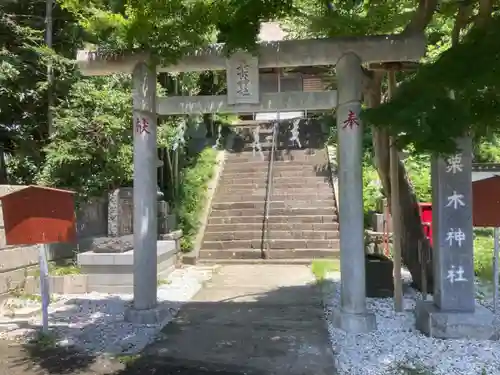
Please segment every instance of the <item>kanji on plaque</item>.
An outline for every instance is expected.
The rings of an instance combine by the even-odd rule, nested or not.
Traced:
[[[236,81],[237,87],[237,94],[240,96],[249,96],[251,95],[249,86],[250,84],[249,72],[249,68],[248,64],[242,63],[236,67],[237,83]]]
[[[149,127],[149,123],[147,119],[143,117],[141,118],[136,118],[135,125],[135,130],[137,134],[141,134],[145,133],[150,134]]]
[[[446,206],[447,207],[453,207],[455,210],[459,208],[460,207],[464,207],[465,205],[464,200],[464,196],[463,194],[459,194],[455,191],[454,190],[452,195],[447,197],[448,203]]]
[[[458,153],[446,159],[446,164],[447,164],[446,168],[446,172],[449,173],[455,174],[463,171],[462,154]]]
[[[357,116],[353,111],[349,110],[348,116],[346,120],[343,123],[343,129],[346,129],[348,126],[351,130],[353,127],[354,126],[359,126],[359,124]]]
[[[463,282],[468,280],[464,277],[464,268],[461,266],[455,267],[457,266],[452,265],[450,269],[447,271],[447,275],[446,279],[452,284],[456,282]]]
[[[466,236],[464,232],[459,228],[455,229],[451,228],[447,233],[446,241],[447,241],[450,247],[456,244],[460,247],[462,246],[462,242],[466,241]]]

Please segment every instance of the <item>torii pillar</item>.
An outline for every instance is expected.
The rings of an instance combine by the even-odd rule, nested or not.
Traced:
[[[152,309],[157,305],[157,220],[158,216],[157,193],[157,124],[156,101],[156,68],[145,62],[139,62],[134,68],[132,73],[133,89],[133,159],[134,163],[133,186],[133,201],[134,205],[133,216],[134,240],[134,283],[133,287],[134,295],[133,308],[138,311]]]
[[[333,313],[333,325],[349,333],[362,333],[376,329],[376,321],[374,313],[368,311],[366,305],[364,228],[362,162],[363,153],[362,146],[363,129],[359,116],[361,108],[363,73],[361,67],[361,60],[355,53],[349,52],[340,57],[336,65],[336,71],[338,87],[337,125],[338,139],[339,223],[340,223],[341,307]]]

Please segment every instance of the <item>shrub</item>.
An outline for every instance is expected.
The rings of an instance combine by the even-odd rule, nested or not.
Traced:
[[[191,250],[200,225],[200,216],[203,210],[206,199],[206,195],[208,184],[212,177],[214,172],[214,166],[216,162],[217,151],[211,148],[205,148],[201,153],[194,157],[190,161],[189,165],[184,168],[181,173],[181,181],[179,191],[178,201],[176,205],[176,211],[179,222],[179,226],[183,231],[183,238],[181,242],[181,247],[183,251],[187,251]]]

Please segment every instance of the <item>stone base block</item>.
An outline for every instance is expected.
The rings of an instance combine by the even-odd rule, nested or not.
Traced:
[[[78,254],[77,262],[83,273],[87,275],[87,286],[89,291],[108,293],[112,293],[129,294],[133,293],[133,250],[121,253],[97,253],[93,251]],[[178,261],[177,256],[178,252],[175,240],[163,240],[157,242],[157,264],[158,280],[165,279],[175,268]]]
[[[491,340],[498,340],[498,331],[496,331],[494,323],[494,314],[489,310],[481,305],[477,304],[474,312],[469,313],[459,312],[444,312],[438,309],[432,301],[418,301],[415,309],[416,323],[417,329],[428,336],[443,339],[468,339]]]
[[[135,324],[149,324],[160,325],[162,326],[169,322],[176,314],[177,310],[160,303],[156,307],[152,309],[140,310],[135,309],[131,307],[125,311],[125,321]]]
[[[371,331],[376,330],[376,318],[374,313],[368,311],[363,314],[356,314],[347,312],[340,309],[338,309],[333,312],[332,317],[332,323],[334,327],[344,330],[345,332],[357,334],[362,333],[366,333]]]
[[[88,292],[88,277],[84,274],[79,274],[77,275],[49,276],[49,290],[51,293],[62,294],[83,294]],[[26,279],[26,282],[24,288],[25,293],[32,294],[40,294],[40,278],[31,276]]]

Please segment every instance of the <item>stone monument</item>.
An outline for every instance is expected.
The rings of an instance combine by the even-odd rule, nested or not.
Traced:
[[[493,324],[494,314],[475,302],[474,276],[472,205],[472,141],[470,137],[463,137],[456,142],[460,152],[448,158],[435,157],[432,162],[433,216],[433,240],[434,286],[433,301],[419,301],[416,308],[417,328],[425,334],[436,338],[460,338],[497,339]]]

